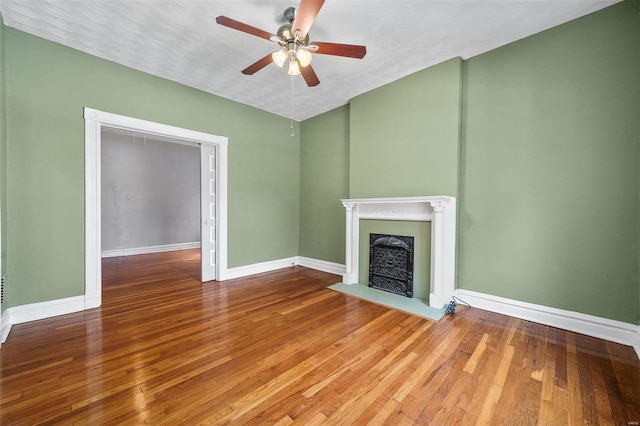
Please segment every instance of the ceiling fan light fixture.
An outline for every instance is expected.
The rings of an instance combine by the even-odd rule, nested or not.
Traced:
[[[292,59],[291,61],[290,59],[288,73],[290,75],[300,75],[301,73],[298,61],[294,59]]]
[[[287,59],[288,57],[288,53],[283,49],[281,49],[277,51],[272,53],[272,57],[273,61],[278,67],[282,67]]]
[[[278,45],[277,50],[261,58],[241,71],[244,75],[252,75],[272,63],[282,68],[289,59],[288,74],[293,76],[301,74],[308,87],[316,87],[320,82],[311,64],[314,53],[360,59],[366,55],[366,47],[362,46],[338,43],[318,42],[310,44],[309,30],[325,0],[300,0],[300,6],[298,11],[293,7],[288,8],[284,15],[287,23],[280,26],[276,34],[271,33],[222,15],[216,18],[216,23],[235,30],[274,42]]]
[[[303,48],[299,48],[296,53],[296,57],[298,62],[300,66],[305,67],[306,67],[311,63],[312,59],[312,54],[307,49]]]

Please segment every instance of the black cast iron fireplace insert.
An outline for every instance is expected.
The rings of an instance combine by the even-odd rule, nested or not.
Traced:
[[[370,246],[369,287],[378,289],[408,297],[413,297],[414,248],[414,237],[379,234],[370,234]]]

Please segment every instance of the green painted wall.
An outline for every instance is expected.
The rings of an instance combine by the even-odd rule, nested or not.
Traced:
[[[424,70],[354,98],[351,102],[350,143],[350,198],[433,195],[457,195],[460,118],[461,74],[462,60],[456,58]]]
[[[231,267],[298,255],[299,207],[299,136],[291,137],[287,119],[118,65],[7,27],[5,32],[6,60],[8,142],[8,226],[7,245],[9,256],[8,271],[12,306],[84,294],[84,131],[83,106],[229,137],[228,258]],[[296,122],[295,135],[300,133]]]
[[[300,255],[302,256],[344,264],[345,248],[345,211],[339,199],[349,198],[348,176],[349,162],[349,106],[346,105],[301,123],[300,158]]]
[[[471,59],[464,65],[464,135],[462,144],[458,284],[461,288],[633,323],[638,323],[639,241],[637,231],[640,221],[638,198],[639,167],[640,69],[638,50],[640,31],[637,2],[625,2]]]
[[[428,302],[430,285],[431,227],[431,222],[394,221],[380,220],[360,220],[359,257],[359,265],[358,271],[359,285],[368,285],[369,279],[369,256],[370,234],[374,233],[395,235],[410,236],[414,237],[414,278],[413,282],[414,290],[414,297]]]

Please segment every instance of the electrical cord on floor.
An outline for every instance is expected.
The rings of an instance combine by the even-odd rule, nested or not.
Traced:
[[[445,311],[445,315],[454,316],[456,315],[456,308],[457,304],[462,304],[470,307],[472,306],[468,303],[455,296],[452,296],[452,300],[449,303]]]
[[[456,302],[458,303],[456,304],[461,304],[465,305],[469,307],[471,307],[471,305],[470,304],[455,296],[452,296],[453,301]]]

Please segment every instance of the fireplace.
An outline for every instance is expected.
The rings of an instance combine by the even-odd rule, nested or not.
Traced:
[[[413,297],[414,248],[414,237],[379,234],[370,234],[370,242],[369,283],[369,287],[408,297]]]
[[[343,284],[358,284],[359,223],[361,219],[420,221],[431,221],[431,258],[429,306],[440,309],[450,301],[454,291],[455,269],[456,209],[456,198],[448,196],[419,196],[413,197],[350,199],[341,200],[346,212],[346,233],[345,272],[343,276]]]

